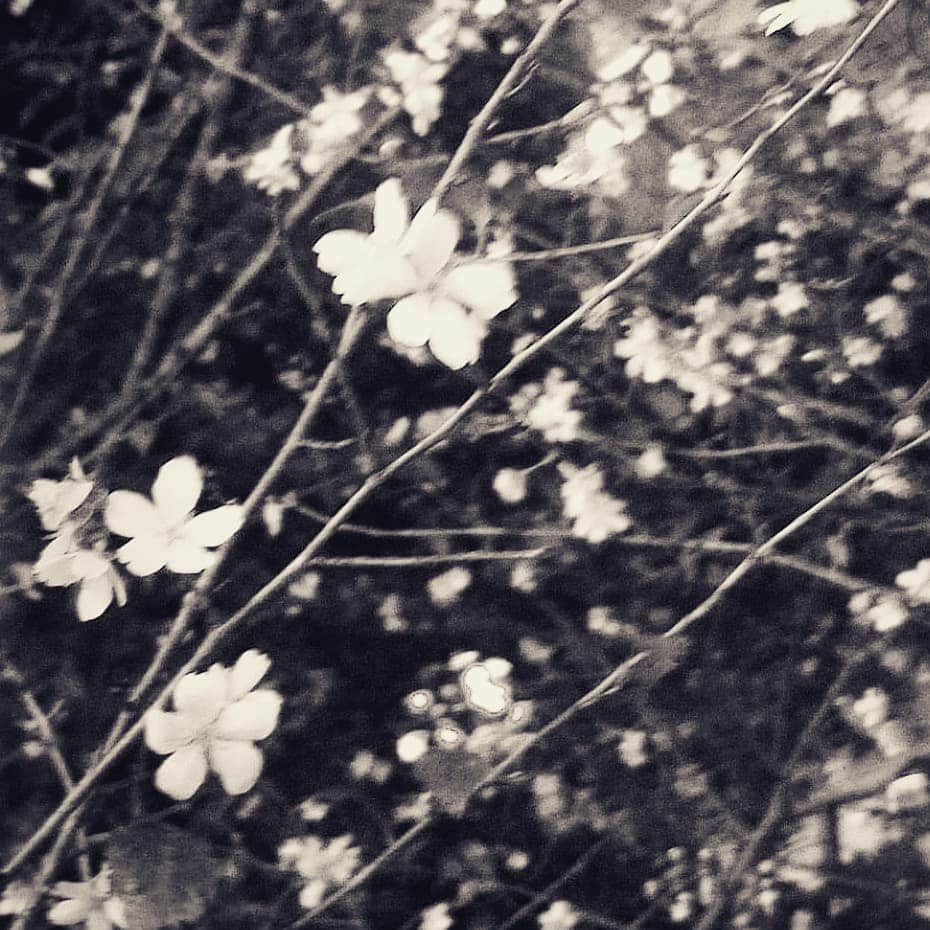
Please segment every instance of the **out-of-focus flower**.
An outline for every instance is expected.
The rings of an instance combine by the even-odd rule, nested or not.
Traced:
[[[852,714],[862,728],[868,731],[875,729],[887,719],[890,705],[889,697],[883,689],[875,687],[868,687],[851,705]]]
[[[367,779],[378,784],[384,784],[390,776],[391,770],[391,764],[385,760],[380,759],[367,749],[357,752],[351,761],[349,767],[352,778],[359,781]]]
[[[353,845],[354,837],[347,833],[327,841],[315,836],[288,839],[279,849],[279,860],[284,867],[295,870],[305,882],[299,896],[300,904],[307,909],[313,909],[321,903],[327,892],[345,883],[358,868],[361,861],[361,850]]]
[[[797,36],[806,36],[818,29],[845,24],[855,18],[859,12],[858,3],[853,0],[790,0],[767,8],[758,17],[759,23],[766,26],[765,34],[770,35],[789,26]]]
[[[540,431],[546,440],[553,443],[574,441],[578,437],[582,416],[580,411],[572,408],[572,402],[580,388],[578,381],[565,379],[565,370],[553,367],[547,374],[542,383],[534,382],[523,386],[511,399],[510,405],[513,412],[522,418],[530,428]]]
[[[318,174],[365,126],[361,112],[370,98],[373,89],[364,87],[350,93],[343,93],[330,85],[322,89],[323,99],[312,107],[309,118],[296,124],[306,148],[300,158],[300,168],[309,175]]]
[[[842,351],[848,365],[855,369],[872,367],[880,358],[883,351],[882,345],[869,337],[865,336],[845,336],[842,340]]]
[[[483,662],[475,662],[462,671],[459,677],[459,682],[465,702],[469,708],[487,717],[500,717],[506,714],[512,705],[513,699],[512,687],[509,679],[511,667],[510,663],[503,660],[490,659]]]
[[[76,528],[69,522],[61,527],[53,540],[46,545],[33,567],[33,573],[38,580],[49,587],[67,587],[78,584],[76,608],[79,619],[83,622],[99,618],[115,599],[120,607],[126,604],[126,590],[122,579],[109,560],[99,551],[82,547],[76,538]]]
[[[894,423],[892,430],[895,440],[899,442],[906,442],[921,434],[927,428],[919,415],[911,414]]]
[[[922,559],[911,569],[899,573],[896,577],[895,582],[898,587],[904,590],[911,602],[917,604],[930,604],[930,559]]]
[[[448,902],[440,902],[426,908],[421,912],[421,917],[419,925],[419,930],[450,930],[454,922],[449,912],[450,906]]]
[[[430,579],[426,586],[431,601],[438,606],[447,606],[455,602],[459,597],[471,584],[472,576],[469,570],[459,565]]]
[[[668,464],[661,446],[657,444],[650,444],[635,461],[634,468],[637,476],[644,480],[650,480],[656,478],[667,470]]]
[[[830,105],[827,117],[827,123],[828,127],[834,127],[862,116],[866,112],[867,94],[862,88],[845,86],[839,89],[830,96]]]
[[[888,632],[901,626],[907,621],[909,615],[906,607],[900,597],[871,591],[859,591],[851,598],[848,605],[851,614],[856,617],[860,617],[869,624],[879,633]]]
[[[477,18],[481,20],[488,20],[500,15],[506,11],[507,7],[507,0],[477,0],[472,9],[472,11]]]
[[[930,783],[926,774],[922,772],[915,772],[898,777],[888,785],[885,792],[886,802],[889,813],[897,813],[926,806],[930,801]]]
[[[133,575],[147,576],[165,567],[175,573],[199,573],[212,564],[216,555],[210,550],[220,546],[235,534],[242,524],[242,508],[237,505],[225,505],[194,516],[193,510],[202,492],[203,480],[200,468],[191,456],[181,456],[171,460],[161,467],[152,488],[152,499],[133,491],[113,491],[108,497],[104,517],[107,527],[115,534],[131,539],[116,552],[118,557]]]
[[[572,521],[572,534],[594,544],[604,542],[609,536],[626,531],[633,524],[626,512],[626,503],[609,495],[603,488],[603,476],[599,468],[593,464],[582,469],[560,462],[559,469],[564,479],[561,491],[564,515]]]
[[[648,741],[647,733],[641,730],[624,730],[618,748],[618,753],[624,764],[631,768],[638,768],[647,763],[649,758],[647,753]]]
[[[695,145],[688,145],[670,155],[668,165],[668,183],[673,189],[688,193],[692,193],[702,188],[705,184],[709,176],[709,168],[707,160],[701,156],[699,147]]]
[[[71,926],[84,923],[88,930],[111,930],[114,926],[125,928],[129,927],[122,901],[111,894],[109,871],[104,869],[86,882],[58,882],[51,889],[51,895],[63,899],[51,907],[47,915],[49,922],[58,926]]]
[[[626,157],[619,147],[632,140],[635,133],[630,126],[622,124],[616,119],[601,116],[594,119],[583,129],[570,134],[564,148],[553,165],[544,165],[537,169],[536,178],[543,187],[555,190],[586,190],[593,187],[606,196],[620,197],[629,189],[629,182],[626,169]]]
[[[424,55],[393,48],[382,56],[392,79],[401,89],[403,107],[411,117],[414,131],[417,135],[426,136],[440,115],[444,92],[440,83],[448,71],[448,63],[432,61]]]
[[[493,489],[500,499],[506,503],[513,504],[518,503],[525,499],[527,492],[527,475],[524,470],[509,468],[503,468],[498,471],[493,480]]]
[[[294,154],[292,146],[292,139],[294,131],[294,124],[287,124],[276,132],[266,147],[252,154],[243,172],[246,181],[254,184],[270,196],[275,197],[286,191],[293,191],[298,189],[300,182],[299,176],[294,168]]]
[[[302,802],[300,806],[300,813],[304,820],[311,823],[318,823],[325,819],[329,812],[329,805],[311,797]]]
[[[789,318],[809,306],[809,301],[802,285],[795,281],[780,281],[777,294],[771,298],[769,302],[781,318]]]
[[[402,762],[410,764],[423,757],[429,751],[431,740],[429,731],[421,729],[407,732],[397,740],[396,749],[398,759]]]
[[[73,458],[70,465],[69,476],[61,481],[46,479],[36,479],[31,485],[27,495],[37,509],[43,528],[51,533],[58,530],[71,513],[75,511],[87,498],[93,486],[93,482],[86,477],[77,458]]]
[[[7,883],[0,898],[0,916],[17,916],[25,912],[31,905],[37,894],[29,883],[18,880],[14,880]]]
[[[900,466],[895,463],[889,463],[877,466],[869,472],[866,481],[866,488],[868,492],[875,494],[883,494],[900,499],[906,499],[914,495],[914,489]]]
[[[546,910],[539,914],[538,919],[540,930],[572,930],[579,921],[579,916],[569,901],[561,899],[553,902]]]
[[[608,607],[598,605],[590,608],[586,615],[586,629],[590,632],[613,638],[622,634],[622,628],[612,615]]]
[[[878,327],[884,336],[890,339],[900,338],[906,333],[908,324],[907,311],[895,294],[886,294],[867,303],[862,309],[867,322]]]
[[[874,859],[883,847],[896,840],[900,835],[900,831],[892,827],[882,813],[872,811],[866,801],[858,803],[840,806],[837,817],[837,838],[839,858],[843,864],[849,864],[859,857],[868,860]]]
[[[159,790],[178,800],[186,800],[196,792],[211,769],[218,775],[226,793],[236,795],[249,791],[258,781],[264,758],[254,742],[267,738],[276,727],[282,699],[274,689],[255,689],[271,665],[268,657],[253,649],[243,653],[231,669],[216,663],[206,673],[185,675],[173,691],[174,712],[152,709],[145,716],[145,743],[153,752],[168,756],[156,772],[155,783]]]

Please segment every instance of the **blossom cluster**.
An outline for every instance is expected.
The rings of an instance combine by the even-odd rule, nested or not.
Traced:
[[[76,610],[81,622],[100,617],[115,599],[121,607],[126,601],[125,584],[112,562],[120,561],[129,573],[143,578],[164,568],[179,574],[198,574],[214,562],[214,550],[236,534],[243,520],[240,506],[229,504],[195,515],[193,510],[202,493],[203,474],[193,458],[183,455],[163,464],[153,485],[151,498],[133,491],[117,490],[106,496],[100,527],[96,500],[89,498],[94,486],[74,460],[68,477],[60,481],[36,479],[27,493],[51,537],[32,568],[37,580],[50,587],[77,587]],[[106,547],[106,532],[129,539],[111,554]]]

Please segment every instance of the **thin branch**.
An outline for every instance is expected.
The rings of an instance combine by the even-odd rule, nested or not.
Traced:
[[[479,260],[483,262],[522,262],[545,261],[558,258],[568,257],[622,247],[655,238],[661,230],[647,232],[618,237],[597,242],[592,242],[569,246],[529,252],[516,252],[493,257],[481,256]]]
[[[531,560],[542,557],[550,551],[549,546],[526,550],[511,550],[491,551],[483,550],[444,554],[417,556],[372,557],[367,556],[336,558],[338,557],[318,557],[306,563],[307,568],[349,568],[360,569],[383,568],[422,568],[440,565],[480,562]]]
[[[86,210],[48,304],[43,322],[23,371],[19,376],[17,390],[0,433],[0,448],[7,445],[22,407],[26,401],[48,345],[58,326],[64,309],[68,287],[96,225],[100,211],[115,179],[129,145],[135,133],[141,113],[147,101],[167,45],[167,33],[163,29],[157,40],[144,75],[133,92],[128,112],[117,118],[116,124],[120,127],[117,140],[108,160],[105,172]]]
[[[184,30],[182,21],[177,17],[162,14],[159,10],[150,7],[140,0],[133,0],[133,4],[145,17],[158,24],[182,45],[217,71],[227,76],[252,86],[298,115],[308,116],[313,108],[291,94],[277,88],[264,79],[242,68],[239,62],[231,60],[225,55],[213,52]]]
[[[511,93],[541,50],[549,41],[561,22],[578,4],[581,0],[560,0],[556,8],[514,62],[491,96],[471,123],[463,139],[433,191],[432,197],[440,201],[471,156],[500,106]]]

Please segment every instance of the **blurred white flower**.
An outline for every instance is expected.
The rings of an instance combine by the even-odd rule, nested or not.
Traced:
[[[920,416],[915,414],[911,414],[895,422],[892,428],[894,438],[899,442],[905,442],[918,436],[926,429],[924,422]]]
[[[834,127],[862,116],[866,112],[867,94],[862,88],[846,86],[836,91],[830,98],[830,105],[827,117],[827,123],[828,127]]]
[[[419,930],[450,930],[454,922],[449,912],[449,902],[440,902],[422,910],[419,926]]]
[[[648,737],[645,731],[628,729],[623,731],[618,749],[618,754],[625,765],[631,768],[639,768],[648,762]]]
[[[276,132],[266,147],[252,154],[243,172],[245,180],[256,185],[260,190],[264,190],[269,196],[276,197],[286,190],[293,191],[298,189],[300,181],[293,164],[294,158],[292,143],[294,124],[287,124]]]
[[[930,783],[926,774],[922,772],[914,772],[897,778],[888,785],[885,792],[886,802],[889,813],[897,813],[926,806],[930,801]]]
[[[566,463],[559,463],[559,470],[564,480],[561,490],[564,515],[572,522],[572,534],[593,544],[603,543],[610,535],[625,532],[633,524],[626,512],[626,503],[609,495],[603,488],[603,476],[597,465],[593,464],[581,469]]]
[[[171,460],[161,467],[152,488],[152,499],[133,491],[114,491],[108,495],[104,517],[107,527],[115,534],[131,539],[117,550],[118,557],[133,575],[147,576],[165,567],[176,573],[198,573],[213,564],[216,555],[210,550],[220,546],[233,536],[242,525],[242,508],[237,505],[225,505],[194,516],[193,510],[202,492],[204,476],[192,456],[181,456]]]
[[[771,298],[769,302],[781,318],[789,318],[809,306],[809,301],[802,285],[796,281],[779,281],[777,294]]]
[[[284,867],[295,870],[305,882],[299,896],[300,904],[307,909],[317,908],[329,891],[344,884],[359,867],[361,860],[361,850],[353,844],[353,835],[345,834],[327,841],[315,836],[292,838],[284,842],[279,849],[279,860]]]
[[[767,8],[758,17],[759,23],[766,26],[765,34],[770,35],[789,26],[796,35],[805,36],[821,28],[845,24],[856,17],[859,12],[858,3],[853,0],[790,0]]]
[[[411,117],[414,131],[419,136],[426,136],[440,114],[444,91],[439,82],[444,78],[448,70],[448,63],[430,61],[425,55],[394,48],[382,55],[392,79],[401,89],[403,107]]]
[[[477,0],[472,9],[472,13],[481,20],[486,20],[491,19],[505,12],[507,8],[507,0]]]
[[[891,339],[899,338],[906,333],[908,325],[907,311],[896,294],[885,294],[867,303],[863,308],[863,312],[868,323],[877,326],[885,337]]]
[[[887,719],[890,706],[890,700],[887,694],[883,689],[875,687],[868,687],[851,705],[851,712],[861,727],[867,731],[875,729]]]
[[[503,502],[511,504],[519,503],[525,499],[527,492],[527,476],[526,471],[512,468],[503,468],[498,471],[493,480],[493,490]]]
[[[36,894],[31,885],[24,881],[12,880],[6,884],[0,897],[0,916],[17,916],[23,913],[31,906]]]
[[[509,681],[510,663],[506,661],[503,666],[490,659],[484,662],[475,662],[460,673],[459,682],[465,702],[470,709],[489,717],[500,717],[507,713],[513,702],[512,688]]]
[[[282,701],[281,696],[272,689],[254,689],[271,665],[268,657],[254,649],[243,653],[231,669],[216,663],[205,673],[185,675],[173,691],[174,712],[151,709],[145,716],[145,743],[156,754],[169,756],[156,771],[155,784],[159,790],[177,800],[186,800],[196,792],[211,769],[218,775],[227,794],[236,795],[249,791],[258,781],[264,758],[254,742],[267,738],[276,727]]]
[[[60,587],[79,586],[76,598],[76,608],[79,620],[83,622],[99,618],[115,599],[120,607],[126,604],[126,591],[123,581],[107,557],[99,551],[82,547],[76,538],[76,528],[68,522],[61,527],[53,540],[46,545],[33,567],[33,573],[40,582],[50,587]]]
[[[668,468],[668,464],[661,446],[657,444],[649,444],[634,463],[634,469],[638,477],[644,480],[650,480],[665,472]]]
[[[361,112],[371,96],[372,87],[364,87],[350,93],[343,93],[331,86],[326,86],[322,88],[323,99],[313,106],[308,119],[299,122],[297,126],[306,149],[300,158],[300,166],[305,173],[313,175],[322,170],[365,126]]]
[[[914,488],[904,473],[902,467],[895,463],[889,463],[875,467],[870,471],[866,479],[867,484],[866,491],[876,494],[883,494],[900,499],[906,499],[914,495]]]
[[[869,337],[865,336],[844,336],[842,340],[842,351],[848,365],[854,369],[871,367],[880,359],[883,349],[882,345]]]
[[[424,756],[429,751],[431,739],[429,731],[420,729],[407,732],[398,739],[396,745],[397,756],[400,761],[409,764],[415,762]]]
[[[922,559],[911,569],[899,573],[896,577],[895,582],[898,587],[903,589],[912,603],[921,604],[930,604],[930,559]]]
[[[534,382],[525,385],[511,398],[510,405],[513,412],[524,420],[527,426],[540,432],[547,441],[552,443],[571,442],[578,438],[582,417],[581,411],[572,408],[572,402],[581,387],[577,381],[565,379],[565,371],[557,367],[550,369],[542,383]]]
[[[48,531],[53,532],[59,529],[69,515],[85,501],[93,487],[93,482],[86,478],[77,458],[73,458],[71,463],[68,477],[60,481],[45,479],[37,479],[33,481],[27,495],[37,509],[43,528]]]
[[[356,781],[369,780],[379,784],[384,784],[390,776],[391,770],[391,764],[385,760],[380,759],[369,750],[359,750],[353,757],[349,766],[350,773]]]
[[[427,590],[431,601],[438,606],[448,606],[456,601],[459,597],[471,584],[472,576],[469,570],[460,566],[456,566],[430,579],[427,584]]]
[[[552,902],[550,906],[537,917],[540,930],[572,930],[579,921],[579,916],[569,901],[560,899]]]
[[[49,890],[52,896],[63,899],[51,907],[47,915],[49,922],[57,926],[72,926],[84,923],[88,930],[111,930],[114,926],[125,928],[129,927],[122,900],[111,894],[109,871],[105,868],[86,882],[58,882]]]
[[[849,864],[859,857],[868,860],[874,859],[883,847],[898,838],[900,831],[892,828],[881,812],[873,812],[865,801],[854,804],[840,806],[837,817],[837,838],[839,858],[843,864]]]
[[[692,193],[702,188],[705,184],[709,175],[709,167],[707,159],[701,157],[699,146],[691,144],[671,154],[668,165],[668,183],[673,189],[688,193]]]

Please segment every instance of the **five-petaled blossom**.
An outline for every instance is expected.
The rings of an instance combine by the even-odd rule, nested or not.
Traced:
[[[358,305],[379,300],[400,298],[388,314],[388,333],[395,342],[413,349],[427,344],[438,361],[456,370],[477,361],[489,321],[517,300],[514,272],[508,263],[476,260],[450,263],[460,236],[459,221],[453,213],[440,208],[434,199],[427,201],[410,221],[408,203],[399,180],[390,179],[380,184],[375,193],[373,232],[367,235],[353,230],[336,230],[326,234],[314,245],[320,270],[335,276],[332,287],[345,303]]]
[[[174,711],[150,710],[145,717],[145,743],[153,752],[169,756],[156,771],[155,784],[159,790],[177,800],[188,800],[204,782],[209,768],[217,774],[226,792],[232,796],[248,792],[255,784],[263,767],[263,755],[253,742],[269,737],[276,725],[283,698],[273,689],[254,689],[271,665],[268,657],[254,649],[244,652],[231,669],[216,663],[205,673],[185,675],[173,691]]]
[[[77,458],[73,458],[70,465],[69,476],[61,481],[46,479],[36,479],[31,485],[27,495],[37,509],[43,528],[50,532],[57,531],[64,523],[68,516],[85,501],[93,487],[93,482],[86,477]]]
[[[51,888],[51,894],[63,899],[52,906],[47,915],[50,923],[60,926],[71,926],[83,923],[90,930],[111,930],[115,926],[125,929],[128,925],[123,904],[119,898],[111,895],[109,871],[105,867],[99,874],[84,882],[58,882]]]
[[[199,573],[213,563],[216,554],[208,550],[221,545],[237,532],[242,522],[242,508],[237,505],[225,505],[194,516],[193,509],[202,492],[203,480],[201,470],[191,456],[181,456],[171,460],[161,467],[152,488],[152,499],[131,491],[114,491],[108,497],[104,516],[107,527],[115,534],[131,539],[117,551],[118,558],[126,565],[129,572],[137,576],[147,576],[165,567],[176,573]]]
[[[345,883],[358,868],[361,858],[361,850],[353,844],[353,837],[347,833],[327,841],[315,836],[288,839],[279,849],[279,857],[282,864],[297,871],[305,882],[299,897],[301,905],[308,909],[314,908],[320,904],[328,891]]]

